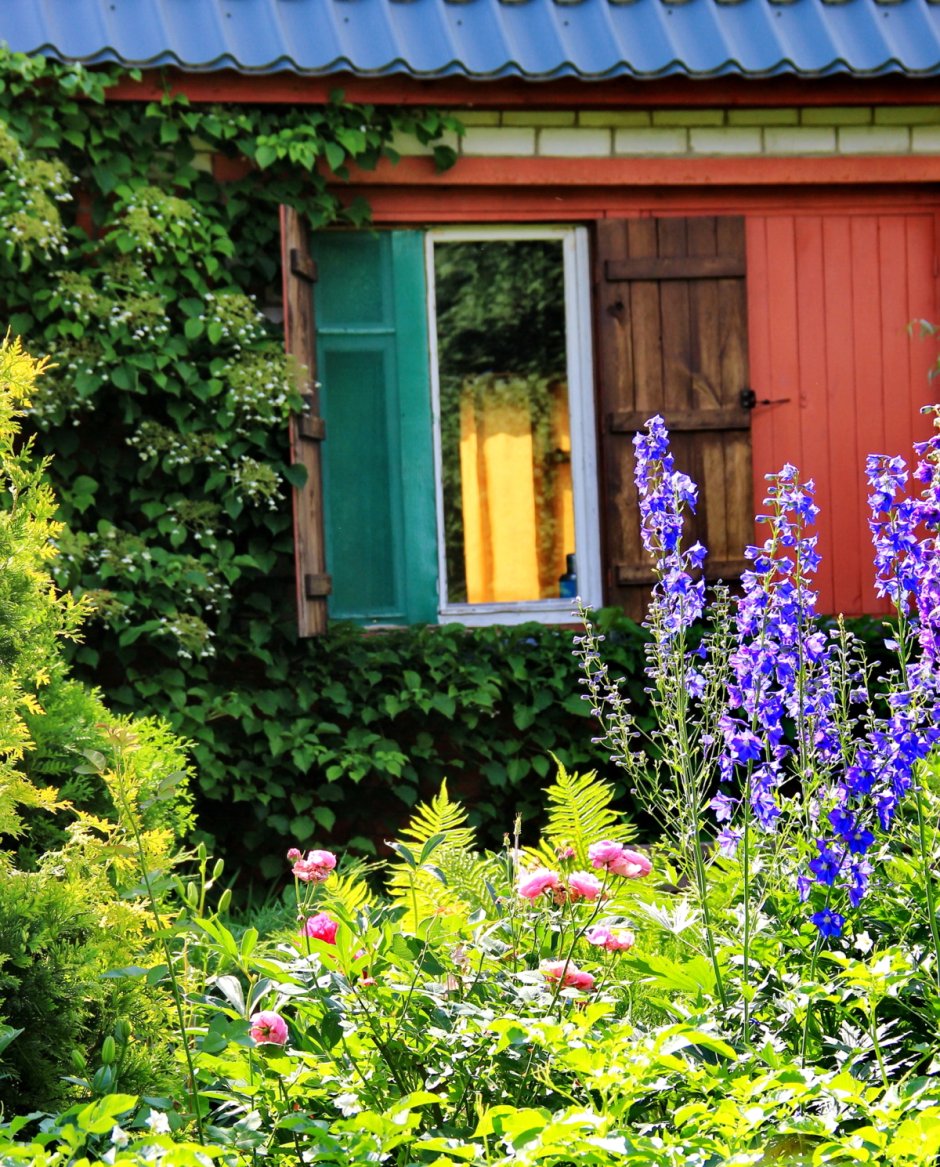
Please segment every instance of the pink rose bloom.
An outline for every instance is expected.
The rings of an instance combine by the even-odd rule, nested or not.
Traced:
[[[635,937],[631,931],[624,929],[611,929],[605,926],[596,926],[586,931],[585,938],[593,945],[603,948],[608,951],[624,951],[629,949],[634,945]]]
[[[302,852],[297,848],[295,847],[288,850],[287,855],[287,859],[292,863],[302,858]]]
[[[568,879],[569,894],[572,899],[583,899],[589,901],[595,901],[602,891],[602,882],[595,876],[588,872],[579,871],[571,873]]]
[[[285,1022],[278,1013],[271,1011],[261,1011],[250,1018],[251,1024],[250,1035],[257,1044],[273,1044],[282,1046],[286,1043],[288,1036],[288,1029]]]
[[[543,976],[550,981],[561,981],[563,987],[573,987],[581,991],[590,991],[594,986],[595,981],[593,975],[576,967],[571,961],[544,961],[540,967]]]
[[[590,846],[588,854],[592,865],[595,869],[604,868],[615,874],[628,878],[635,878],[648,875],[653,867],[647,857],[636,851],[625,848],[622,844],[610,841],[603,841]]]
[[[648,876],[652,869],[652,865],[649,859],[641,853],[630,849],[624,849],[621,857],[615,863],[611,864],[609,869],[613,873],[626,878],[636,878]]]
[[[315,916],[307,919],[302,927],[302,935],[318,939],[328,944],[334,944],[339,923],[325,913],[320,913]]]
[[[624,848],[621,844],[611,841],[603,841],[591,845],[587,853],[592,866],[596,869],[609,867],[611,863],[615,862],[622,856]]]
[[[324,850],[311,850],[305,858],[296,858],[293,864],[292,871],[297,879],[303,882],[321,882],[326,880],[337,864],[336,856],[331,852]],[[292,857],[289,852],[288,858]]]
[[[531,900],[535,900],[540,895],[547,890],[557,890],[560,885],[560,878],[557,873],[544,868],[540,868],[533,871],[522,873],[518,887],[518,894]]]

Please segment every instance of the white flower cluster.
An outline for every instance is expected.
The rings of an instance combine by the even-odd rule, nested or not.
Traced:
[[[0,123],[0,161],[6,162],[6,168],[0,168],[0,233],[8,258],[19,258],[20,267],[27,268],[34,258],[50,259],[68,253],[66,230],[62,221],[57,204],[71,200],[72,175],[58,162],[27,157],[4,123]]]
[[[257,504],[264,502],[270,510],[276,510],[282,495],[280,488],[280,478],[271,466],[245,455],[236,464],[232,471],[232,480],[241,495],[247,500]]]
[[[225,465],[225,460],[219,447],[217,435],[206,431],[183,433],[170,429],[155,421],[149,419],[142,422],[135,433],[128,436],[126,441],[129,446],[135,449],[144,461],[162,460],[163,467],[168,470],[195,464],[201,464],[220,467]]]

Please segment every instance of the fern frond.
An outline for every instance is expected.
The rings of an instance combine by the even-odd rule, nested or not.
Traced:
[[[322,907],[328,909],[331,902],[340,905],[350,917],[363,908],[374,906],[375,897],[363,875],[365,868],[357,866],[341,875],[334,874],[323,886]]]
[[[420,804],[400,836],[417,861],[427,842],[437,840],[424,865],[413,869],[402,857],[391,864],[388,889],[393,898],[406,907],[406,914],[401,923],[406,930],[415,931],[422,921],[433,916],[487,910],[493,905],[486,884],[486,861],[474,850],[475,831],[465,825],[467,814],[461,805],[450,800],[445,781],[430,803]]]
[[[449,845],[472,849],[475,843],[475,833],[473,828],[465,827],[467,813],[462,805],[450,800],[445,779],[441,785],[440,791],[427,803],[419,803],[408,823],[401,831],[403,839],[421,846],[437,834],[445,834]]]
[[[548,820],[542,836],[542,845],[535,853],[540,863],[545,862],[547,854],[554,857],[556,848],[572,848],[574,852],[573,862],[580,866],[586,866],[588,862],[588,849],[591,844],[605,839],[625,843],[635,838],[635,829],[620,812],[613,809],[614,789],[610,784],[598,778],[595,770],[584,774],[568,773],[559,762],[555,783],[547,789]]]

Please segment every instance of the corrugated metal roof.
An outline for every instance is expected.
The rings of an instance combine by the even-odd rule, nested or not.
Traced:
[[[816,77],[840,74],[868,77],[896,74],[927,76],[940,74],[940,4],[935,0],[367,0],[0,0],[0,39],[16,50],[91,64],[111,62],[141,67],[173,66],[200,73],[228,68],[244,73],[291,73],[320,76],[347,71],[362,77],[402,74],[425,79],[460,76],[478,79],[517,77],[533,80],[573,77],[582,79],[743,76],[756,78],[787,74]]]

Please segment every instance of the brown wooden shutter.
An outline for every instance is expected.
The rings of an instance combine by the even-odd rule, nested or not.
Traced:
[[[622,606],[630,617],[642,619],[653,579],[649,557],[640,541],[632,440],[651,415],[662,414],[670,431],[677,468],[693,477],[700,489],[698,511],[686,529],[690,541],[698,539],[707,547],[706,578],[734,579],[744,570],[743,548],[753,541],[753,498],[748,391],[744,221],[737,217],[604,220],[597,225],[594,275],[604,524],[605,602]]]
[[[294,489],[294,518],[298,624],[301,637],[323,634],[327,626],[327,598],[331,589],[331,580],[326,571],[321,454],[321,443],[325,435],[323,421],[320,415],[319,384],[316,379],[315,329],[313,295],[316,270],[311,256],[307,226],[294,209],[282,205],[280,212],[285,340],[287,352],[295,359],[305,409],[291,420],[291,461],[305,467],[307,474],[305,485]]]

